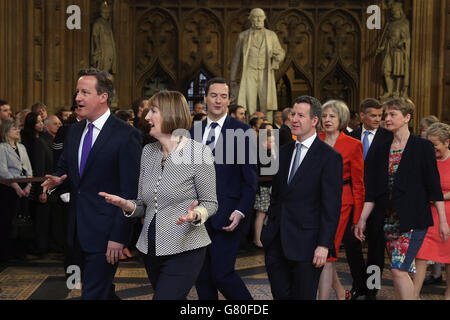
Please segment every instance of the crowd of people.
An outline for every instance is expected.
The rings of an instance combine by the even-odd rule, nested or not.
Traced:
[[[183,95],[176,91],[160,91],[151,97],[135,101],[130,109],[111,109],[114,89],[108,73],[94,69],[80,70],[73,106],[50,115],[45,104],[39,102],[13,115],[8,101],[0,100],[0,179],[11,179],[0,184],[0,198],[3,208],[0,217],[0,261],[43,258],[49,252],[65,253],[65,266],[76,263],[82,267],[82,299],[115,299],[113,280],[119,261],[140,254],[157,299],[185,299],[194,285],[201,300],[217,300],[219,292],[230,300],[249,300],[253,297],[235,270],[236,257],[244,238],[257,250],[263,250],[273,299],[329,299],[332,289],[338,299],[376,299],[379,288],[368,286],[369,267],[377,266],[382,276],[386,252],[389,257],[396,299],[420,299],[421,286],[442,281],[441,264],[445,265],[447,284],[445,299],[450,299],[450,252],[448,219],[450,214],[450,126],[431,115],[420,120],[420,131],[415,135],[410,127],[415,111],[413,101],[403,98],[393,99],[383,103],[373,98],[364,99],[356,112],[350,110],[344,101],[330,100],[323,104],[314,97],[302,96],[295,99],[293,105],[274,112],[272,124],[260,110],[248,115],[244,107],[230,104],[229,84],[222,78],[212,78],[206,84],[204,101],[195,101],[191,108]],[[343,249],[353,280],[351,290],[344,290],[334,265]],[[432,273],[426,278],[426,268],[432,263]],[[40,182],[22,178],[44,177]],[[239,132],[251,132],[241,139]],[[362,252],[367,244],[367,258]],[[275,162],[277,170],[269,170]]]

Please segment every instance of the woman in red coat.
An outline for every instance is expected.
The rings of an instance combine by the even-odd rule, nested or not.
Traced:
[[[330,100],[322,106],[322,115],[321,124],[324,132],[319,133],[320,138],[340,153],[343,159],[343,186],[341,216],[335,238],[335,256],[331,256],[327,261],[322,272],[319,284],[319,300],[328,300],[332,286],[335,291],[338,300],[344,300],[347,296],[346,291],[339,280],[334,263],[337,261],[338,253],[341,241],[353,210],[353,216],[352,223],[355,225],[359,220],[363,206],[365,193],[364,184],[364,171],[363,148],[362,143],[358,140],[346,135],[343,131],[347,126],[350,117],[350,113],[348,108],[344,102],[336,100]]]

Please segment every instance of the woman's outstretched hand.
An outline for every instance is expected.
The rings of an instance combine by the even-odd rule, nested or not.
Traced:
[[[200,220],[200,218],[194,210],[194,208],[198,205],[198,201],[196,199],[190,206],[187,210],[185,214],[182,216],[180,216],[176,222],[177,225],[180,225],[186,222],[190,222],[198,220]]]
[[[135,206],[131,201],[127,200],[115,195],[109,194],[105,192],[100,192],[97,194],[103,197],[104,197],[106,202],[110,203],[120,208],[124,211],[127,212],[131,212],[134,210]]]

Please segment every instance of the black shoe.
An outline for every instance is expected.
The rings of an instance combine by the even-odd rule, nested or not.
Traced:
[[[118,297],[116,293],[115,292],[115,286],[116,285],[112,284],[109,295],[108,300],[121,300],[119,296]]]
[[[346,300],[358,300],[358,298],[363,296],[366,295],[362,292],[352,288],[350,291],[346,290]]]
[[[377,300],[376,298],[376,294],[366,294],[365,296],[365,300]]]
[[[443,282],[442,275],[437,278],[433,277],[431,274],[427,276],[423,283],[423,285],[428,285],[437,284]]]

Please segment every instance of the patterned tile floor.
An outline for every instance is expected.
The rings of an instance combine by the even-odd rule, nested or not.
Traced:
[[[12,261],[5,265],[0,266],[0,300],[50,300],[79,299],[81,291],[76,289],[69,291],[66,284],[61,255],[51,253],[46,259],[29,261]],[[121,262],[115,277],[116,292],[119,297],[126,300],[144,300],[152,298],[153,292],[142,264],[138,258],[134,258],[128,261]],[[241,249],[237,260],[236,268],[255,299],[260,300],[271,300],[272,298],[265,268],[263,253],[259,250],[249,250]],[[386,267],[382,278],[381,289],[378,295],[379,300],[393,300],[393,289],[390,271]],[[336,266],[340,279],[346,289],[351,289],[351,276],[342,249]],[[445,283],[423,287],[421,300],[442,300],[445,289]],[[188,300],[197,300],[197,294],[193,287],[188,296]],[[335,300],[334,292],[329,299]]]

